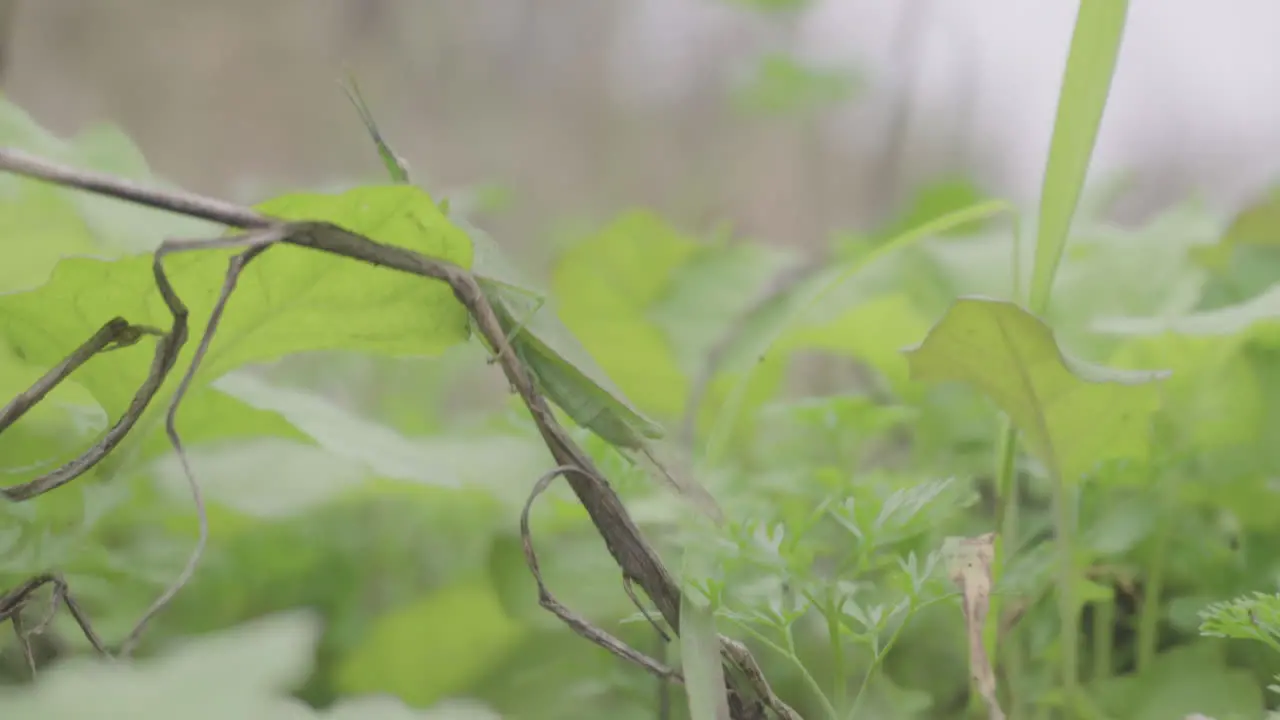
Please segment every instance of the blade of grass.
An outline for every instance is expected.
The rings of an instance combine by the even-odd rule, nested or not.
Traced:
[[[1062,83],[1040,201],[1035,255],[1030,290],[1030,311],[1042,316],[1049,307],[1052,288],[1079,201],[1109,92],[1127,15],[1128,0],[1081,0]],[[1078,672],[1079,611],[1074,546],[1076,515],[1076,479],[1054,478],[1055,541],[1058,549],[1058,598],[1062,643],[1060,682],[1068,707],[1075,707],[1079,699]]]
[[[1109,92],[1127,15],[1128,0],[1081,0],[1060,93],[1046,170],[1042,185],[1029,309],[1035,314],[1043,314],[1048,308],[1054,278],[1066,244],[1072,220],[1077,208]]]

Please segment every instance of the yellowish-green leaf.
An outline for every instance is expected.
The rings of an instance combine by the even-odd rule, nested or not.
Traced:
[[[493,588],[485,581],[465,581],[444,588],[422,599],[379,618],[362,643],[341,662],[334,681],[343,694],[391,693],[416,706],[424,707],[447,697],[463,694],[524,637],[527,630],[507,617]]]
[[[687,380],[662,330],[648,317],[650,307],[660,299],[674,270],[682,265],[697,249],[697,242],[675,232],[657,217],[644,211],[626,214],[597,235],[573,247],[561,257],[553,273],[553,293],[558,301],[560,318],[622,390],[646,411],[674,418],[682,413],[687,393]]]
[[[1220,271],[1225,270],[1234,250],[1238,246],[1257,246],[1272,247],[1280,245],[1280,187],[1274,187],[1263,198],[1245,208],[1234,217],[1217,245],[1206,248],[1197,248],[1194,257],[1207,267]]]
[[[108,420],[93,398],[72,379],[59,384],[44,399],[29,410],[18,423],[6,429],[0,437],[0,485],[12,485],[28,481],[54,469],[62,462],[73,457],[94,440],[95,435],[106,427]],[[27,389],[39,378],[47,372],[47,368],[28,365],[0,347],[0,406]]]
[[[1158,335],[1137,337],[1126,341],[1112,357],[1109,364],[1121,368],[1162,367],[1172,372],[1162,390],[1162,413],[1179,427],[1179,438],[1188,439],[1199,449],[1248,445],[1258,440],[1264,413],[1263,389],[1255,365],[1241,352],[1248,339],[1247,335],[1220,337],[1197,337],[1166,333]],[[1204,378],[1214,378],[1213,383],[1206,383]]]
[[[301,248],[282,246],[270,249],[245,271],[202,368],[202,377],[211,380],[247,363],[273,360],[292,353],[329,349],[397,355],[433,355],[468,338],[468,316],[446,284]],[[30,364],[47,367],[61,360],[109,319],[121,315],[133,323],[168,328],[171,319],[154,286],[150,254],[109,261],[72,257],[57,263],[47,284],[30,291],[0,295],[0,338]],[[446,220],[426,193],[410,186],[360,188],[340,195],[290,194],[259,206],[259,211],[289,219],[326,220],[377,240],[470,267],[473,250],[465,233]],[[120,413],[147,372],[153,350],[152,342],[144,342],[97,357],[75,376],[113,417]],[[202,331],[220,289],[230,251],[198,251],[169,256],[165,264],[175,288],[190,309],[193,336]],[[188,358],[196,345],[191,342],[185,352]]]
[[[638,449],[646,440],[663,437],[663,428],[645,415],[633,404],[577,338],[562,323],[551,300],[535,290],[506,260],[497,244],[481,231],[469,229],[476,251],[476,277],[513,348],[529,369],[543,393],[577,424],[591,430],[615,446]]]
[[[915,308],[908,297],[900,293],[880,296],[846,311],[829,320],[799,326],[783,337],[775,347],[784,352],[805,349],[819,350],[851,356],[864,361],[881,373],[896,387],[903,388],[908,378],[907,366],[899,350],[929,330],[928,322]]]
[[[0,178],[0,254],[5,259],[0,265],[0,292],[20,290],[38,286],[47,280],[51,269],[61,258],[72,255],[91,255],[99,252],[99,248],[88,228],[75,211],[75,207],[66,192],[54,186],[16,178]]]
[[[1060,350],[1048,325],[1013,303],[979,298],[960,298],[918,347],[907,351],[911,377],[919,381],[960,381],[974,386],[1009,415],[1033,451],[1068,484],[1079,480],[1101,461],[1117,458],[1145,458],[1148,451],[1150,415],[1160,406],[1159,386],[1154,382],[1168,374],[1160,371],[1118,371],[1070,359]]]

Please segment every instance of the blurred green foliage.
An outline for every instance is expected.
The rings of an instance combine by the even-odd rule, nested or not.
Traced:
[[[1056,707],[1061,620],[1054,604],[1052,477],[1078,482],[1079,528],[1071,548],[1082,611],[1080,675],[1098,717],[1260,717],[1267,685],[1280,669],[1273,618],[1279,572],[1280,362],[1277,343],[1280,216],[1273,196],[1229,219],[1186,204],[1135,230],[1111,225],[1086,208],[1074,218],[1048,309],[1038,317],[1019,307],[1013,278],[1033,269],[1007,220],[988,216],[903,245],[894,240],[990,200],[962,178],[922,188],[908,210],[876,233],[832,239],[835,258],[870,261],[842,281],[848,262],[777,283],[807,260],[791,249],[741,238],[703,238],[638,208],[582,236],[555,258],[546,305],[628,401],[672,434],[688,419],[699,479],[719,500],[729,521],[719,530],[692,523],[605,440],[574,428],[688,588],[711,605],[718,629],[750,644],[776,691],[807,717],[964,718],[970,705],[968,657],[959,600],[940,563],[943,540],[997,527],[992,460],[1000,447],[996,408],[1010,414],[1032,452],[1015,457],[1020,522],[995,589],[1007,626],[1000,638],[1027,651],[1000,661],[1000,693],[1037,712]],[[210,505],[211,543],[197,576],[147,634],[143,661],[108,666],[90,661],[69,617],[56,616],[33,684],[16,641],[0,639],[0,712],[17,717],[142,717],[141,706],[160,717],[654,718],[660,698],[655,681],[574,635],[539,608],[515,522],[531,485],[551,463],[527,414],[513,401],[486,401],[485,351],[468,334],[465,314],[444,286],[287,247],[273,248],[243,279],[203,374],[179,414],[179,427]],[[5,174],[0,190],[0,391],[16,395],[111,316],[164,324],[145,253],[165,237],[215,236],[220,229]],[[119,451],[74,484],[26,504],[0,506],[0,589],[47,570],[63,572],[103,636],[118,639],[181,566],[196,534],[192,507],[165,437],[151,416]],[[0,438],[0,472],[8,485],[26,481],[76,455],[117,416],[146,372],[150,350],[142,345],[99,356]],[[295,193],[259,205],[266,213],[331,220],[382,240],[486,271],[499,249],[415,186],[383,186],[330,195]],[[560,487],[537,505],[532,523],[545,578],[560,600],[639,648],[653,650],[654,633],[619,586],[617,572],[580,506]],[[12,104],[0,101],[0,144],[159,185],[127,136],[103,126],[66,141],[52,136]],[[167,264],[201,328],[220,284],[226,252],[174,255]],[[774,63],[785,92],[757,85],[755,107],[796,109],[839,99],[844,86]],[[815,361],[838,379],[812,382]],[[699,563],[679,564],[686,548],[699,549]]]

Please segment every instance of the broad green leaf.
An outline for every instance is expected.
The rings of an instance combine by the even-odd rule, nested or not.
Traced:
[[[1091,685],[1087,690],[1090,698],[1111,717],[1139,720],[1161,720],[1190,717],[1195,713],[1214,718],[1240,717],[1253,718],[1260,717],[1264,709],[1262,689],[1250,672],[1230,667],[1220,645],[1207,641],[1177,647],[1159,655],[1146,673],[1127,675]]]
[[[640,409],[669,417],[680,416],[685,402],[687,380],[663,332],[649,317],[650,308],[664,295],[672,273],[693,255],[697,248],[696,242],[675,232],[653,214],[634,211],[623,216],[597,234],[560,256],[553,273],[553,293],[559,304],[559,317],[626,395],[635,399]]]
[[[274,385],[246,373],[233,373],[213,383],[215,387],[259,410],[277,412],[328,452],[334,460],[358,463],[379,477],[427,484],[445,488],[480,487],[498,496],[523,504],[523,498],[508,491],[527,482],[532,468],[545,461],[545,447],[534,437],[447,434],[409,438],[390,427],[358,416],[319,396]]]
[[[27,253],[4,254],[11,262],[8,271],[35,270],[20,277],[24,286],[40,284],[57,257],[79,254],[117,254],[120,250],[151,249],[166,237],[209,237],[220,231],[216,225],[177,214],[160,212],[112,198],[6,174],[0,177],[0,195],[21,203],[21,207],[0,206],[0,223],[13,224],[13,243],[27,245]],[[96,124],[67,141],[44,129],[24,111],[0,97],[0,144],[28,151],[44,158],[161,187],[168,185],[154,178],[140,151],[122,130],[112,125]],[[18,288],[5,281],[9,273],[0,274],[0,291]]]
[[[1280,186],[1271,189],[1266,196],[1236,215],[1224,234],[1221,243],[1227,246],[1246,245],[1260,245],[1273,246],[1280,245]]]
[[[15,485],[50,471],[92,443],[98,432],[105,428],[108,420],[90,394],[72,380],[59,385],[0,436],[0,485]],[[30,366],[0,348],[0,407],[6,405],[10,399],[25,391],[38,379],[47,372],[47,368]]]
[[[957,381],[973,385],[1006,413],[1038,456],[1066,483],[1078,482],[1101,461],[1122,457],[1145,459],[1148,449],[1150,415],[1159,407],[1159,386],[1153,382],[1168,374],[1162,372],[1113,370],[1070,359],[1059,348],[1050,329],[1041,320],[1012,303],[978,298],[961,298],[916,348],[907,351],[911,378],[920,382]]]
[[[1053,284],[1083,187],[1109,91],[1119,50],[1128,9],[1128,0],[1081,0],[1057,107],[1057,112],[1041,194],[1034,265],[1030,291],[1030,309],[1041,314],[1048,309]]]
[[[279,259],[274,265],[267,256],[247,270],[260,281],[254,288],[263,300],[274,301],[296,308],[305,303],[312,309],[305,317],[296,317],[290,333],[306,334],[297,321],[314,326],[316,332],[332,332],[343,313],[356,315],[351,327],[342,328],[352,336],[324,347],[400,355],[434,355],[468,337],[468,315],[446,284],[382,268],[367,267],[351,260],[304,252],[299,257]],[[449,221],[426,192],[410,186],[372,186],[354,189],[338,195],[302,193],[279,197],[255,207],[261,213],[289,220],[324,220],[383,243],[402,247],[470,269],[474,250],[466,233]],[[224,360],[229,368],[244,363]]]
[[[1111,358],[1109,365],[1121,368],[1162,367],[1172,374],[1162,387],[1162,411],[1168,422],[1176,425],[1179,438],[1189,439],[1200,449],[1250,445],[1257,440],[1263,425],[1264,404],[1262,387],[1255,366],[1242,351],[1249,336],[1195,336],[1164,333],[1128,339]],[[1205,382],[1206,378],[1214,378],[1212,383]]]
[[[289,419],[269,407],[245,401],[214,386],[200,386],[190,391],[182,402],[180,431],[185,445],[194,446],[203,443],[226,442],[267,437],[285,440],[306,440],[309,436]],[[140,459],[152,459],[173,451],[170,442],[163,433],[154,433],[141,442]],[[113,462],[113,455],[103,462],[108,465]]]
[[[100,249],[89,229],[76,212],[71,198],[62,190],[54,186],[0,174],[0,255],[5,259],[0,265],[0,292],[16,291],[39,286],[46,281],[52,268],[61,258],[73,255],[90,255],[99,253]]]
[[[335,679],[338,688],[345,694],[392,693],[414,706],[425,706],[444,698],[463,694],[478,681],[492,664],[516,647],[527,630],[506,616],[494,590],[487,582],[469,580],[453,584],[379,618],[362,643],[342,661]]]
[[[655,439],[663,436],[663,429],[632,404],[585,348],[556,315],[555,308],[546,296],[533,290],[507,262],[496,244],[484,234],[473,230],[478,255],[476,277],[513,348],[537,381],[542,392],[580,426],[588,428],[616,446],[637,449],[648,439]]]
[[[1216,309],[1238,304],[1266,291],[1280,275],[1280,250],[1271,246],[1236,246],[1219,266],[1203,262],[1202,258],[1197,257],[1201,264],[1211,269],[1200,299],[1195,309],[1201,311]],[[1214,252],[1217,248],[1193,248],[1193,254],[1197,251]]]
[[[315,349],[335,349],[392,355],[433,355],[468,338],[468,315],[445,284],[297,247],[273,247],[245,271],[201,370],[203,378],[214,379],[239,366]],[[34,365],[57,363],[113,316],[122,316],[134,323],[167,328],[171,320],[153,284],[150,255],[108,261],[86,258],[68,258],[57,264],[48,282],[38,289],[0,296],[0,338]],[[285,196],[259,206],[261,211],[288,219],[326,220],[376,239],[469,267],[472,253],[466,234],[447,221],[427,195],[412,187],[368,187],[338,195],[302,194]],[[153,353],[152,343],[144,342],[97,357],[75,376],[113,417],[118,416],[144,377]],[[171,281],[190,309],[193,334],[201,332],[220,288],[230,252],[185,252],[166,259]],[[194,351],[194,339],[186,349],[184,359]]]
[[[7,685],[0,689],[0,712],[6,717],[26,717],[53,720],[78,720],[85,717],[154,719],[180,717],[196,720],[224,720],[231,717],[303,720],[312,716],[308,709],[287,693],[306,676],[312,664],[319,627],[313,615],[293,613],[266,618],[184,644],[158,658],[135,662],[105,663],[84,658],[65,661],[43,672],[35,686]]]
[[[87,574],[100,576],[105,573],[121,578],[134,575],[139,562],[128,568],[110,567],[111,553],[96,536],[102,525],[102,516],[120,508],[127,489],[101,485],[102,474],[86,476],[84,483],[41,498],[39,503],[14,504],[6,503],[0,509],[0,574],[0,587],[7,587],[55,567],[68,576]],[[64,462],[74,455],[51,456],[55,462]]]
[[[1225,270],[1237,248],[1249,246],[1274,247],[1280,244],[1280,187],[1274,187],[1264,196],[1236,214],[1215,246],[1198,250],[1195,257],[1206,266],[1218,271]]]
[[[276,518],[298,514],[323,505],[362,484],[370,475],[369,469],[358,461],[340,457],[309,443],[265,437],[189,447],[186,453],[192,468],[198,473],[203,494],[212,501],[250,516]],[[188,481],[175,455],[169,455],[156,464],[154,471],[162,488],[175,499],[189,497]]]
[[[881,373],[897,388],[906,389],[907,367],[899,350],[928,331],[928,321],[912,305],[909,298],[901,294],[883,295],[826,320],[816,317],[795,328],[780,339],[775,348],[783,353],[812,349],[845,355],[862,360]]]
[[[664,435],[663,427],[642,415],[623,399],[620,393],[611,393],[585,375],[577,366],[566,361],[563,356],[541,342],[537,335],[529,334],[511,344],[518,355],[530,370],[542,392],[580,426],[589,429],[615,446],[637,450],[644,446],[646,439],[658,439]],[[511,330],[520,328],[519,319],[503,304],[498,314],[503,328]]]

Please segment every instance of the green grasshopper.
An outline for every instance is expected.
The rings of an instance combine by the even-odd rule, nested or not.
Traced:
[[[722,517],[718,505],[705,488],[691,480],[678,479],[656,459],[648,441],[662,439],[665,430],[632,405],[546,305],[546,296],[531,289],[505,260],[498,245],[484,233],[458,218],[449,218],[471,236],[475,253],[473,275],[494,311],[513,351],[529,370],[541,392],[575,422],[614,446],[632,462],[640,461],[633,453],[643,456],[675,491],[713,518]],[[342,87],[364,123],[393,182],[411,184],[407,163],[391,149],[379,130],[352,77]],[[497,352],[478,332],[490,353]],[[447,206],[442,201],[441,210],[448,213]]]

